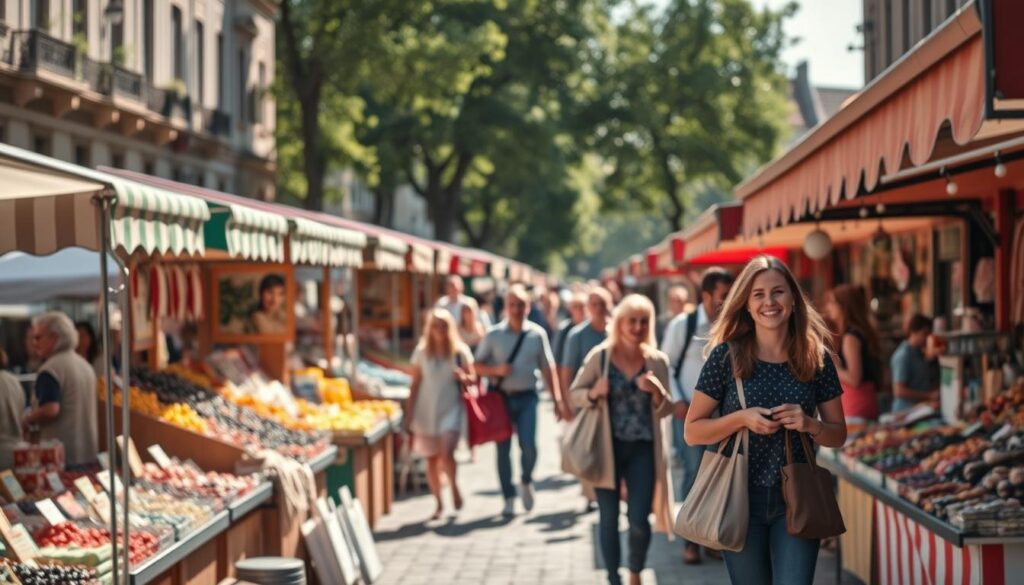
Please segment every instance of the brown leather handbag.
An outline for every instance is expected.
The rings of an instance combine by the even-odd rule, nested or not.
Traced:
[[[792,444],[789,430],[785,430],[785,439],[786,464],[781,469],[783,497],[786,505],[786,518],[787,532],[793,536],[810,539],[830,538],[842,534],[847,531],[835,496],[831,473],[817,465],[815,456],[804,433],[797,433],[806,457],[807,463],[793,461]]]

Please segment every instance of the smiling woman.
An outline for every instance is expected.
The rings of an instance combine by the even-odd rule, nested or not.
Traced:
[[[838,447],[846,440],[846,429],[840,396],[842,391],[830,351],[827,346],[828,331],[823,319],[809,302],[787,267],[778,259],[764,256],[753,259],[740,274],[710,332],[710,354],[701,372],[684,428],[686,442],[693,444],[713,444],[727,439],[742,429],[749,429],[749,525],[743,550],[724,554],[732,583],[776,583],[811,584],[820,540],[793,537],[787,532],[786,515],[789,502],[782,502],[782,467],[787,464],[787,440],[792,441],[793,461],[806,462],[797,433],[806,433],[819,445]],[[737,381],[742,379],[746,402],[743,407],[737,392]]]

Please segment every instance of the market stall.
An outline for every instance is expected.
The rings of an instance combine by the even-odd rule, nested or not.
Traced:
[[[921,406],[856,432],[843,450],[822,453],[819,461],[839,477],[839,498],[849,530],[841,539],[842,565],[868,583],[1007,583],[1019,581],[1024,538],[1021,395],[1022,348],[1020,306],[1021,211],[1024,207],[1024,128],[1014,88],[1003,85],[1020,70],[997,56],[1023,50],[1021,36],[984,18],[991,2],[969,4],[802,141],[736,188],[743,205],[742,229],[736,240],[791,247],[790,266],[815,298],[834,285],[847,282],[863,285],[870,291],[872,311],[888,349],[903,335],[904,320],[918,311],[933,316],[934,344],[942,354],[938,359],[939,398],[931,407]]]
[[[126,457],[116,458],[111,354],[119,353],[122,359],[118,374],[129,378],[127,339],[117,352],[109,341],[108,313],[113,290],[108,286],[110,254],[117,265],[132,257],[202,254],[204,247],[202,227],[210,216],[203,202],[0,144],[0,179],[5,187],[0,202],[0,254],[14,250],[43,256],[70,247],[80,247],[99,252],[101,339],[106,349],[100,395],[107,399],[104,419],[107,471],[100,473],[100,465],[91,463],[65,470],[64,445],[59,440],[17,446],[12,470],[3,471],[3,512],[0,523],[3,541],[30,572],[37,561],[69,563],[121,583],[147,559],[173,543],[190,541],[196,534],[195,525],[213,515],[212,507],[198,506],[192,524],[176,524],[159,510],[169,496],[132,485]],[[127,403],[119,419],[125,435],[130,433]],[[126,313],[128,305],[122,279],[121,306]],[[104,486],[109,495],[95,493],[94,480]],[[154,513],[150,518],[140,518],[140,510]]]

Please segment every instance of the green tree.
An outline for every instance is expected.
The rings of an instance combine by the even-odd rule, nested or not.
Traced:
[[[605,202],[611,209],[627,203],[664,213],[672,229],[681,229],[689,214],[690,201],[700,192],[716,189],[725,194],[755,166],[771,159],[785,130],[787,85],[779,55],[789,42],[781,29],[784,19],[795,11],[795,4],[778,11],[755,11],[747,0],[674,0],[662,9],[635,3],[619,23],[597,79],[603,89],[584,115],[584,123],[594,129],[588,144],[603,156],[609,167],[604,189]]]

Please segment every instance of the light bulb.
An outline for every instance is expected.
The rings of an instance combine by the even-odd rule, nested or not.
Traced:
[[[859,209],[859,217],[863,219],[863,218],[867,218],[869,213],[867,208],[863,206]]]
[[[957,195],[958,191],[958,185],[955,181],[951,180],[947,180],[946,191],[949,196],[953,196]]]
[[[886,210],[885,204],[881,202],[878,202],[875,207],[877,214],[881,215],[885,213],[885,208]]]
[[[1001,162],[997,163],[994,168],[994,173],[997,178],[1003,178],[1006,176],[1007,172],[1006,166]]]

